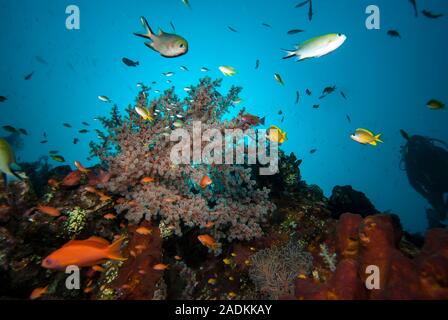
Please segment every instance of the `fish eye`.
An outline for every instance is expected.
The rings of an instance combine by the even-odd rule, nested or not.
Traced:
[[[181,43],[180,46],[180,48],[184,48],[185,47],[184,43]]]
[[[338,33],[338,36],[341,37],[342,35],[342,33]]]

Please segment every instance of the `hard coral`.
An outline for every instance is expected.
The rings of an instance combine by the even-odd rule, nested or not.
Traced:
[[[268,188],[258,189],[252,177],[252,170],[241,165],[211,164],[204,163],[174,164],[170,159],[171,150],[175,143],[170,141],[169,136],[174,125],[174,119],[179,118],[183,119],[183,127],[191,133],[194,120],[202,122],[202,131],[213,129],[223,133],[227,129],[241,129],[242,125],[238,118],[223,122],[222,117],[237,98],[241,88],[232,87],[227,96],[222,96],[217,90],[221,83],[207,78],[201,80],[198,86],[192,88],[188,96],[182,101],[176,96],[173,89],[167,91],[158,98],[148,103],[146,88],[142,90],[137,98],[136,105],[156,114],[153,122],[146,122],[135,113],[132,108],[128,108],[126,118],[120,117],[116,108],[113,109],[112,119],[101,119],[109,132],[101,145],[92,145],[92,152],[99,156],[108,167],[110,178],[104,185],[110,192],[124,196],[127,200],[116,206],[117,211],[126,213],[126,217],[135,224],[144,218],[149,221],[159,217],[164,224],[170,226],[177,235],[182,235],[182,227],[203,227],[212,222],[213,228],[206,230],[217,239],[225,238],[230,241],[234,239],[245,240],[260,236],[262,232],[260,224],[275,207],[270,201]],[[198,183],[205,174],[212,179],[213,184],[204,189]],[[151,183],[140,183],[143,177],[150,177],[155,180]]]

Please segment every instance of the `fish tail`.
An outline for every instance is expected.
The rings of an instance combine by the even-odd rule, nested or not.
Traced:
[[[381,140],[381,134],[379,134],[375,136],[375,142],[385,143]]]
[[[122,256],[120,248],[121,249],[122,244],[125,239],[125,237],[121,237],[121,238],[112,243],[107,249],[107,257],[110,259],[121,261],[128,260]]]
[[[134,33],[134,35],[148,39],[152,39],[152,38],[154,34],[145,17],[142,16],[140,19],[141,22],[143,26],[146,30],[146,34],[138,33]]]
[[[283,59],[288,59],[294,57],[296,55],[295,51],[286,50],[282,50],[287,54],[284,58],[283,56]]]
[[[260,119],[260,123],[261,125],[265,125],[265,123],[266,117],[264,117]]]

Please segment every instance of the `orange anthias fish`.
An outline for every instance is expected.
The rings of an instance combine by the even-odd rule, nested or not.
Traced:
[[[107,220],[112,220],[116,219],[116,216],[114,214],[110,213],[106,214],[102,217]]]
[[[69,174],[62,180],[61,185],[65,187],[73,187],[79,185],[82,177],[82,175],[80,171],[76,170],[77,171],[74,171]]]
[[[138,227],[140,228],[136,229],[136,232],[141,235],[150,235],[152,232],[152,230],[146,227]]]
[[[200,186],[204,189],[208,186],[212,184],[213,182],[210,178],[210,177],[206,175],[204,176],[203,176],[199,184],[200,184]]]
[[[214,238],[209,235],[205,234],[204,235],[200,235],[199,234],[198,239],[202,244],[203,245],[213,250],[216,250],[219,246],[219,245],[215,240]]]
[[[158,271],[162,271],[168,269],[169,267],[168,265],[160,263],[161,264],[157,264],[153,266],[153,269]]]
[[[82,173],[86,173],[85,174],[90,172],[90,170],[85,168],[79,161],[75,161],[74,163],[76,168]]]
[[[52,253],[42,261],[42,267],[55,270],[65,270],[67,266],[74,265],[81,267],[94,266],[99,264],[103,261],[109,259],[121,261],[127,260],[120,254],[120,247],[125,238],[122,237],[110,245],[106,239],[93,236],[85,240],[74,240],[70,241],[62,247]]]
[[[37,210],[42,213],[46,214],[53,217],[59,217],[61,214],[60,210],[57,210],[59,209],[53,207],[45,206],[40,205],[40,206],[37,207]]]
[[[141,179],[141,183],[144,184],[151,183],[155,182],[155,179],[151,177],[145,177]]]
[[[41,297],[47,293],[48,286],[44,287],[42,287],[34,289],[31,294],[30,297],[31,300],[33,300],[37,299]]]

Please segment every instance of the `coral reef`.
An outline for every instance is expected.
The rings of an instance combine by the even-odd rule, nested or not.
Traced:
[[[277,246],[262,250],[251,256],[250,263],[249,276],[254,283],[257,290],[270,299],[277,299],[281,297],[292,293],[294,280],[299,274],[309,275],[312,267],[312,256],[306,252],[297,244],[293,242],[290,242],[284,246]]]
[[[391,215],[382,215],[370,216],[363,219],[361,215],[347,214],[342,215],[337,228],[336,247],[341,258],[338,264],[334,275],[325,282],[317,283],[311,279],[297,279],[295,295],[298,299],[420,299],[448,299],[448,276],[447,272],[448,254],[448,233],[446,229],[433,229],[428,232],[424,247],[415,258],[408,257],[399,250],[399,244],[402,239],[402,231],[393,221]],[[376,266],[379,271],[379,287],[368,290],[365,284],[370,274],[367,270],[369,266]]]
[[[202,131],[212,128],[222,132],[229,128],[246,129],[248,125],[236,118],[223,120],[224,115],[238,98],[240,88],[232,87],[225,97],[218,92],[220,82],[205,78],[181,101],[171,89],[150,102],[148,88],[143,86],[134,106],[148,109],[154,117],[154,122],[143,120],[129,107],[123,117],[114,105],[110,117],[100,119],[108,132],[98,132],[99,142],[90,144],[92,156],[99,156],[100,164],[94,167],[74,170],[68,166],[52,168],[44,158],[34,163],[21,165],[31,179],[11,182],[6,187],[0,186],[0,298],[27,299],[35,288],[43,294],[38,299],[131,299],[138,300],[163,299],[448,299],[448,233],[446,229],[430,229],[425,238],[404,232],[397,216],[378,212],[364,194],[353,190],[350,186],[336,187],[330,199],[326,199],[320,187],[301,181],[300,161],[296,155],[279,152],[279,172],[270,176],[258,175],[259,164],[224,165],[208,163],[172,164],[169,153],[175,142],[169,140],[169,133],[177,126],[191,133],[194,121],[202,120]],[[97,266],[81,268],[81,290],[68,290],[65,285],[66,273],[45,269],[40,265],[43,259],[72,239],[83,240],[93,236],[100,237],[109,242],[124,237],[122,251],[125,261],[101,261]],[[380,275],[379,288],[368,290],[366,269],[372,265],[378,267]],[[217,245],[204,246],[197,238],[201,235],[210,235]],[[205,175],[212,181],[206,187],[200,183]],[[39,210],[43,206],[53,209],[46,213]]]
[[[329,200],[329,204],[332,214],[334,218],[339,218],[341,214],[350,212],[362,215],[364,217],[369,215],[373,215],[379,213],[379,212],[369,200],[364,193],[355,190],[350,186],[335,186],[333,189],[332,194]]]
[[[209,129],[218,130],[223,133],[227,129],[244,129],[238,118],[227,121],[220,119],[238,97],[240,89],[236,87],[231,88],[228,96],[222,96],[217,90],[221,82],[204,78],[197,87],[192,87],[190,94],[181,102],[172,89],[167,91],[157,99],[149,103],[145,91],[141,91],[135,105],[157,114],[153,122],[147,122],[140,118],[130,107],[127,111],[128,117],[121,118],[113,108],[112,119],[102,119],[109,131],[103,146],[93,146],[92,151],[98,155],[107,166],[111,177],[105,187],[109,192],[123,196],[126,200],[116,206],[117,211],[125,214],[131,222],[137,223],[144,218],[149,221],[159,218],[173,229],[176,235],[182,235],[182,228],[205,227],[207,223],[213,223],[213,227],[208,230],[216,239],[238,240],[248,240],[262,235],[260,224],[275,208],[269,199],[269,189],[258,189],[252,177],[252,170],[241,165],[197,164],[173,164],[170,157],[175,142],[170,141],[168,128],[173,127],[173,119],[181,118],[183,128],[192,133],[193,121],[202,121],[202,131]],[[199,186],[200,179],[206,175],[212,179],[214,184],[205,189]],[[143,177],[150,177],[156,181],[148,184],[141,183]],[[120,150],[117,154],[110,155],[110,149]],[[203,149],[207,143],[203,142]]]

